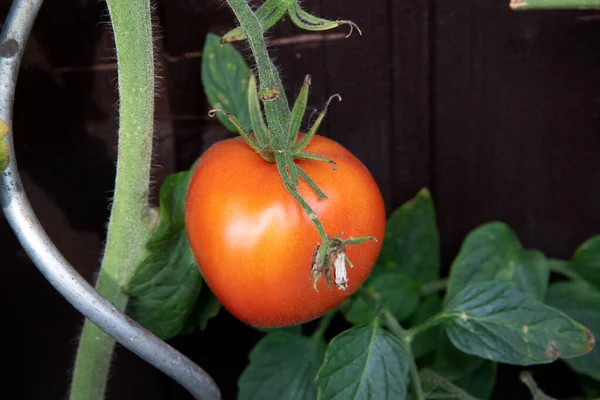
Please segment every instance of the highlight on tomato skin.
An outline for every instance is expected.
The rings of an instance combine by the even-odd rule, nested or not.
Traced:
[[[366,167],[351,153],[335,141],[315,135],[306,150],[335,160],[337,167],[334,171],[330,164],[312,160],[296,160],[297,164],[311,177],[327,196],[327,200],[319,200],[313,191],[302,180],[298,188],[300,194],[314,210],[330,236],[353,237],[374,236],[376,240],[345,248],[354,268],[347,268],[347,290],[341,290],[332,284],[329,289],[325,279],[319,279],[314,290],[311,269],[315,249],[321,241],[313,222],[284,187],[275,165],[266,161],[246,144],[241,137],[217,142],[203,154],[193,172],[186,200],[185,223],[192,251],[207,284],[229,312],[247,324],[260,327],[278,327],[303,323],[319,317],[339,305],[359,288],[368,276],[379,254],[385,231],[385,208],[379,188]]]

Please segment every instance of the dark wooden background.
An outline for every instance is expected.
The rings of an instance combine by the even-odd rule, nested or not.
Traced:
[[[334,36],[307,36],[287,22],[279,24],[272,34],[272,47],[289,93],[296,93],[306,72],[314,77],[309,106],[319,109],[330,94],[341,93],[345,101],[332,106],[322,133],[342,143],[366,164],[382,188],[388,213],[427,185],[436,200],[445,266],[452,260],[466,232],[491,219],[504,220],[515,229],[525,246],[538,248],[554,257],[568,257],[577,245],[600,230],[600,14],[592,12],[511,12],[505,0],[305,0],[304,7],[320,15],[354,20],[365,34],[341,41]],[[15,113],[16,150],[27,193],[45,228],[63,253],[87,279],[93,280],[100,256],[114,173],[117,118],[116,75],[113,46],[105,4],[94,0],[52,0],[44,4],[26,52],[17,90]],[[65,399],[81,318],[35,270],[0,215],[0,243],[3,364],[9,368],[3,374],[4,387],[20,399]],[[233,16],[220,0],[174,0],[157,2],[156,17],[161,82],[156,125],[156,187],[168,173],[189,167],[207,146],[229,135],[209,117],[200,78],[201,50],[207,32],[223,33],[233,26]],[[213,374],[228,399],[235,397],[236,380],[245,366],[247,350],[262,336],[223,313],[205,331],[171,342]],[[168,399],[188,397],[172,382],[123,349],[119,349],[109,399]],[[559,364],[533,369],[550,375],[541,385],[555,396],[568,395],[577,378]],[[513,368],[500,369],[497,398],[528,398]],[[4,17],[11,1],[0,0],[0,12]]]

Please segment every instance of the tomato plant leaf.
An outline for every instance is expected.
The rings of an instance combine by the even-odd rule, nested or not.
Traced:
[[[415,337],[411,344],[414,357],[417,359],[422,357],[430,353],[435,350],[439,343],[438,338],[440,336],[441,328],[440,326],[436,326],[426,331],[421,333]],[[442,310],[442,299],[436,294],[434,294],[429,296],[425,297],[415,312],[408,321],[408,326],[413,327],[424,322],[435,315]]]
[[[201,305],[200,306],[200,311],[198,317],[198,325],[201,330],[205,330],[210,320],[218,315],[222,307],[221,304],[215,295],[209,289],[206,285],[205,285],[198,298],[197,304]]]
[[[572,268],[588,281],[600,289],[600,234],[589,239],[581,245],[579,247],[575,252],[571,260],[570,267]]]
[[[211,108],[220,109],[234,115],[247,133],[251,128],[248,99],[248,88],[250,76],[249,67],[239,52],[230,44],[221,45],[219,36],[212,34],[208,34],[204,45],[202,57],[202,83]],[[217,119],[230,131],[236,133],[238,132],[234,125],[222,113],[217,113]]]
[[[506,224],[499,222],[493,222],[483,225],[471,232],[465,240],[457,257],[451,267],[445,301],[450,301],[460,291],[468,285],[473,283],[497,280],[513,281],[524,293],[529,293],[539,300],[543,300],[548,283],[550,273],[545,256],[540,252],[523,249],[516,235]]]
[[[9,148],[8,143],[3,138],[8,134],[9,130],[8,126],[4,120],[0,119],[0,174],[4,171],[8,165],[9,161]]]
[[[543,304],[530,295],[523,293],[513,284],[505,282],[483,282],[469,285],[455,296],[448,304],[442,315],[446,332],[454,345],[463,352],[499,362],[518,365],[527,365],[549,363],[559,358],[568,358],[580,356],[590,351],[594,343],[593,336],[589,330],[560,311]]]
[[[400,322],[406,319],[418,308],[420,297],[420,287],[418,283],[397,272],[386,272],[373,278],[367,282],[367,287],[378,297],[380,304],[386,307]],[[356,325],[363,324],[367,324],[374,319],[376,315],[373,307],[369,305],[360,297],[355,296],[348,310],[344,310],[344,314],[348,322]]]
[[[368,325],[358,326],[344,332],[332,339],[327,349],[324,362],[316,377],[319,390],[318,400],[345,399],[365,400],[372,399],[384,400],[388,399],[399,400],[406,398],[406,392],[408,368],[408,358],[402,345],[393,335],[382,328],[377,318]]]
[[[550,286],[546,299],[547,304],[562,311],[572,318],[588,327],[596,338],[600,338],[600,293],[586,284],[571,282],[560,282]],[[570,367],[579,373],[587,375],[595,379],[600,381],[600,348],[596,346],[589,353],[580,357],[564,360]]]
[[[426,368],[419,372],[419,374],[426,399],[449,399],[472,400],[479,400],[462,389],[449,380],[430,369]]]
[[[314,400],[317,396],[317,387],[315,378],[324,358],[326,345],[323,341],[284,332],[275,332],[267,335],[257,344],[250,354],[250,363],[241,376],[238,383],[239,389],[238,400]]]
[[[193,308],[188,317],[185,326],[180,334],[188,334],[193,332],[198,326],[201,330],[205,330],[210,320],[217,316],[221,309],[221,304],[219,301],[207,285],[202,285],[202,287]]]
[[[152,233],[147,243],[148,254],[138,267],[133,277],[125,289],[131,296],[127,311],[132,318],[162,339],[167,339],[176,335],[184,329],[186,321],[196,302],[202,283],[201,275],[189,246],[184,224],[184,206],[190,174],[187,170],[168,176],[160,190],[160,205],[158,225]]]
[[[387,222],[385,236],[377,267],[381,270],[398,268],[400,272],[413,279],[422,283],[437,279],[440,274],[439,239],[434,205],[428,190],[423,188],[413,199],[404,204],[398,209],[392,213]]]

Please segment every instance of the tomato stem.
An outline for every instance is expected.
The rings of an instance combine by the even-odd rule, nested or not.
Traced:
[[[448,280],[446,277],[445,279],[435,280],[430,282],[424,283],[421,287],[421,294],[423,297],[442,291],[446,290],[448,285]]]
[[[154,98],[154,69],[151,16],[151,6],[147,0],[107,0],[115,38],[118,65],[119,111],[120,116],[117,169],[114,195],[108,227],[106,246],[96,286],[96,290],[121,311],[125,309],[129,298],[122,290],[135,271],[136,267],[146,255],[145,245],[151,224],[148,202],[148,190],[150,179],[153,130]],[[85,320],[77,352],[70,394],[71,400],[103,399],[115,342],[116,341],[89,321]]]
[[[334,309],[326,314],[320,319],[319,324],[311,336],[311,338],[317,341],[323,340],[325,334],[333,318],[337,314],[337,309]]]
[[[557,259],[550,258],[548,261],[548,266],[551,271],[566,277],[573,281],[578,282],[586,282],[586,280],[582,277],[574,270],[569,266],[569,261]]]
[[[392,334],[397,337],[399,341],[402,345],[406,353],[409,364],[409,368],[410,380],[416,400],[425,400],[426,398],[422,387],[418,369],[412,350],[411,345],[406,338],[406,332],[402,327],[394,316],[386,309],[383,313],[384,322]]]
[[[373,293],[368,288],[362,287],[357,291],[357,295],[360,297],[375,310],[377,314],[383,317],[384,323],[392,334],[396,337],[406,353],[409,365],[409,371],[411,383],[413,389],[414,395],[417,400],[425,400],[425,395],[422,387],[418,369],[411,347],[411,336],[409,332],[404,329],[398,321],[388,309],[380,303]]]

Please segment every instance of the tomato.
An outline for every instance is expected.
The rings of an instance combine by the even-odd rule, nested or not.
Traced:
[[[378,240],[347,247],[347,255],[355,266],[348,269],[348,290],[339,290],[332,282],[330,291],[323,276],[318,283],[316,292],[313,288],[311,266],[315,248],[321,241],[317,230],[305,212],[284,187],[276,165],[266,161],[246,144],[242,138],[224,140],[210,147],[202,156],[194,169],[187,195],[185,221],[191,248],[204,278],[213,292],[229,312],[247,324],[260,327],[275,327],[298,324],[315,319],[340,304],[360,287],[369,274],[379,254],[385,230],[385,208],[379,188],[367,169],[357,158],[339,144],[322,136],[315,136],[305,150],[333,159],[338,165],[334,171],[331,164],[312,160],[296,160],[297,164],[310,176],[329,198],[321,201],[303,180],[297,190],[315,211],[330,236],[340,235],[344,238],[367,236],[373,236]]]

